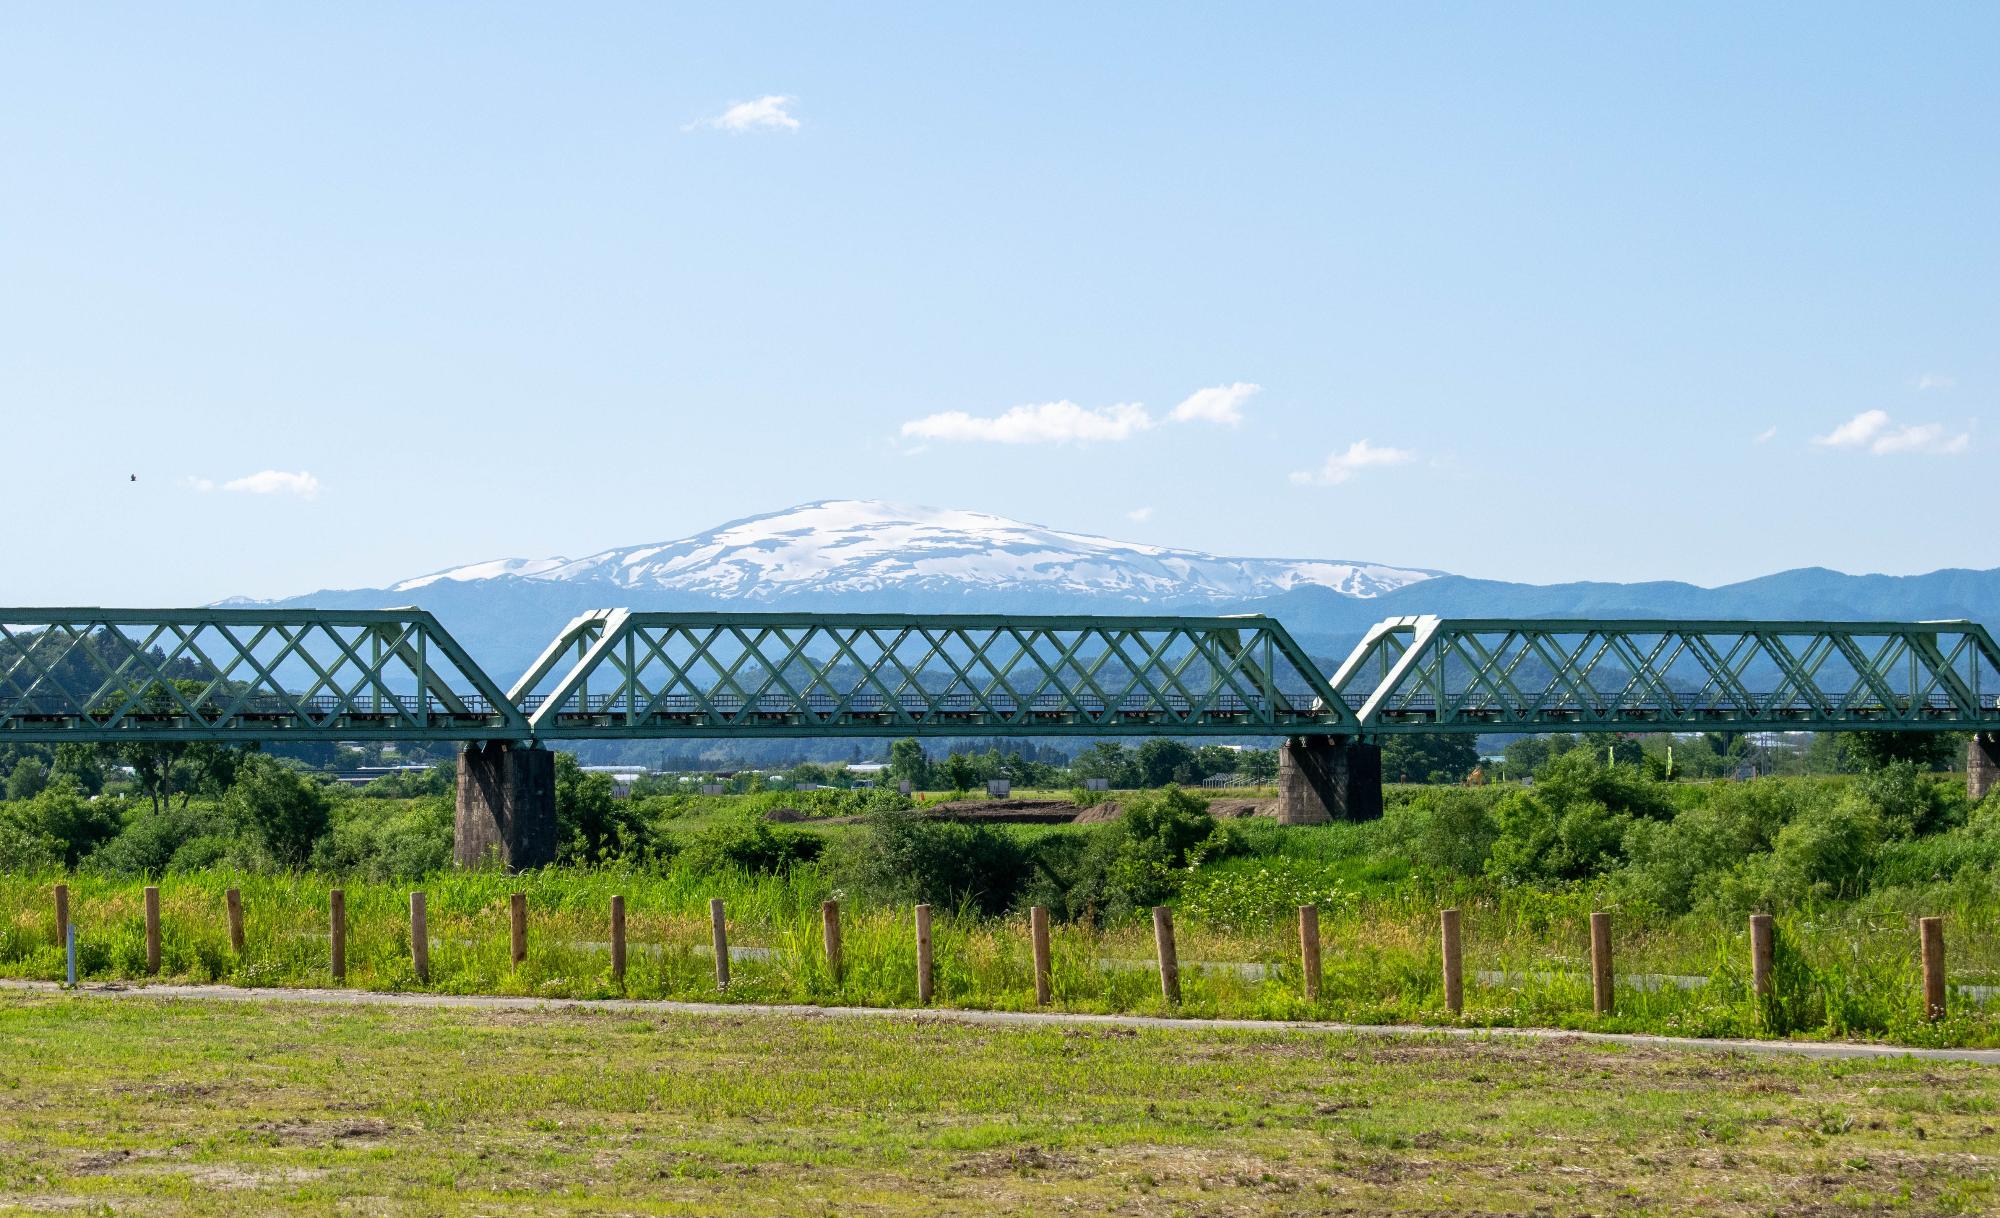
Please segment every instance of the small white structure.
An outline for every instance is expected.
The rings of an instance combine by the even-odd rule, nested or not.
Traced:
[[[1011,781],[1007,779],[992,779],[987,782],[986,787],[989,798],[1007,798],[1011,791]]]
[[[1084,784],[1084,790],[1091,792],[1105,792],[1109,790],[1109,783],[1107,778],[1086,778]]]

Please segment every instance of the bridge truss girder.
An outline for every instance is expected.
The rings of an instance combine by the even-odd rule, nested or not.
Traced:
[[[1369,735],[1409,732],[1750,731],[1846,730],[1989,731],[2000,729],[2000,649],[1983,626],[1965,621],[1916,623],[1794,621],[1518,620],[1391,618],[1371,630],[1331,681]]]
[[[1276,621],[1262,617],[1085,617],[973,615],[638,613],[616,610],[576,618],[512,690],[538,738],[772,736],[966,736],[1353,734],[1358,724],[1305,652]]]
[[[435,740],[518,739],[529,735],[526,719],[428,612],[411,608],[379,611],[233,608],[181,609],[0,609],[0,739],[25,742]]]

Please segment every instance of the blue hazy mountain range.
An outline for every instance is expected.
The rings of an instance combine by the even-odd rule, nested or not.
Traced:
[[[689,538],[615,549],[574,559],[559,556],[495,559],[362,589],[326,590],[259,604],[360,608],[414,605],[429,609],[502,683],[525,667],[562,625],[579,612],[595,608],[1048,613],[1265,613],[1276,617],[1321,658],[1342,656],[1369,625],[1390,616],[1809,619],[1986,619],[2000,599],[2000,570],[1947,569],[1914,576],[1850,575],[1823,568],[1800,568],[1710,589],[1682,582],[1525,584],[1479,579],[1376,561],[1327,558],[1234,558],[1071,533],[984,514],[849,500],[824,501],[728,523]]]

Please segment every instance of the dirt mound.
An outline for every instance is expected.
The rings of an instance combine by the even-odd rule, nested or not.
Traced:
[[[789,807],[776,807],[766,811],[763,818],[768,821],[779,823],[797,823],[810,819],[808,814],[798,809]]]
[[[1080,809],[1072,801],[1057,799],[999,799],[995,800],[969,800],[945,802],[918,809],[920,816],[964,822],[1039,824],[1066,824],[1076,820]]]
[[[1275,816],[1276,801],[1256,801],[1233,799],[1211,801],[1209,808],[1210,815],[1219,820],[1227,820],[1258,816]],[[1082,810],[1076,817],[1074,823],[1084,824],[1116,821],[1121,813],[1121,805],[1115,801],[1106,801]]]
[[[1257,816],[1275,817],[1277,805],[1275,800],[1258,801],[1235,799],[1219,799],[1211,802],[1209,809],[1212,816],[1219,820],[1238,819]]]

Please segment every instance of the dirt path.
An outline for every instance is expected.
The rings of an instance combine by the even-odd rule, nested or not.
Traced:
[[[1359,1025],[1329,1022],[1175,1018],[1052,1012],[1015,1012],[946,1008],[918,1009],[722,1003],[620,999],[547,999],[526,997],[162,984],[131,986],[98,983],[79,986],[78,995],[96,998],[158,998],[207,1001],[304,1003],[510,1010],[591,1010],[659,1012],[693,1015],[763,1014],[804,1018],[900,1019],[996,1026],[1111,1026],[1131,1028],[1199,1030],[1218,1029],[1305,1034],[1345,1034],[1404,1038],[1443,1037],[1480,1040],[1503,1039],[1575,1041],[1693,1051],[1785,1055],[1825,1059],[1907,1058],[2000,1065],[2000,1049],[1917,1048],[1864,1043],[1717,1039],[1521,1028],[1468,1029],[1399,1025]],[[0,979],[0,994],[64,994],[58,983]]]

